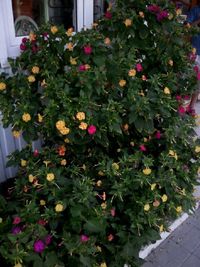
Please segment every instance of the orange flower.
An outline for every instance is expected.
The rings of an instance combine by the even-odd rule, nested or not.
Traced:
[[[51,26],[51,30],[52,34],[54,34],[58,32],[58,28],[55,26]]]
[[[128,27],[132,25],[132,20],[130,19],[126,19],[124,22],[125,26]]]
[[[130,69],[128,74],[130,77],[134,77],[136,74],[136,70],[134,69]]]
[[[58,153],[60,156],[64,156],[66,151],[66,147],[64,146],[60,146],[58,149]]]

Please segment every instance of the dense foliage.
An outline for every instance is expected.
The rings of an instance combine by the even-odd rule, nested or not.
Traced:
[[[66,266],[111,267],[122,266],[126,263],[133,267],[139,265],[138,253],[142,246],[158,238],[160,232],[167,229],[169,219],[178,217],[182,212],[193,208],[195,203],[192,195],[198,170],[200,149],[199,142],[193,134],[194,119],[183,103],[193,91],[199,73],[197,67],[193,71],[195,54],[188,41],[188,37],[193,30],[189,26],[181,24],[180,13],[170,1],[131,0],[119,1],[113,9],[110,5],[104,17],[90,29],[73,34],[73,29],[65,30],[61,27],[46,25],[37,32],[30,34],[29,38],[23,38],[21,46],[22,54],[15,60],[10,60],[13,76],[2,74],[0,78],[0,102],[4,126],[11,125],[15,138],[24,138],[28,145],[21,151],[14,152],[10,157],[9,165],[17,165],[19,169],[13,190],[9,198],[0,200],[1,221],[0,226],[0,253],[5,260],[16,267],[24,266],[57,267]],[[42,138],[43,144],[40,150],[33,151],[31,143],[38,138]]]

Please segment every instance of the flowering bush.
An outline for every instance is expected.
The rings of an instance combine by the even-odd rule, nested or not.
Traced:
[[[194,66],[195,51],[185,39],[192,31],[188,25],[184,26],[179,23],[179,12],[167,1],[141,1],[134,0],[127,3],[119,0],[114,10],[110,5],[104,17],[89,30],[74,34],[72,29],[65,30],[54,26],[46,25],[37,32],[22,40],[20,57],[11,61],[13,76],[2,74],[0,78],[0,101],[4,126],[11,124],[15,138],[22,136],[27,142],[27,147],[20,151],[14,152],[10,157],[9,164],[18,166],[19,170],[14,189],[8,203],[2,202],[0,209],[2,216],[0,227],[0,254],[10,263],[16,266],[93,266],[105,267],[123,266],[125,262],[133,267],[139,265],[138,253],[143,245],[158,238],[160,232],[167,229],[169,220],[194,207],[195,202],[192,195],[198,170],[200,149],[199,141],[193,134],[194,119],[184,105],[184,101],[194,89],[199,71]],[[32,151],[31,142],[41,137],[44,143],[40,150]],[[11,208],[5,210],[6,205]]]

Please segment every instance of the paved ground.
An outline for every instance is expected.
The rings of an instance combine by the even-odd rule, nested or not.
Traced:
[[[141,267],[200,267],[200,206],[193,215],[191,215],[176,229],[154,250],[145,258],[145,262]],[[197,119],[197,126],[195,130],[198,136],[200,136],[200,115]],[[198,101],[195,109],[198,114],[200,114],[200,101]]]

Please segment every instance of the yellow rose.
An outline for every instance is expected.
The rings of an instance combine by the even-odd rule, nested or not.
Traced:
[[[192,48],[192,53],[195,54],[196,54],[196,48]]]
[[[151,184],[151,190],[153,191],[156,187],[156,183],[152,183],[154,184]]]
[[[70,140],[67,138],[65,138],[64,141],[66,143],[70,143]]]
[[[42,199],[41,201],[40,199],[40,205],[42,206],[46,205],[46,201]]]
[[[20,131],[13,130],[12,133],[15,138],[19,138],[21,133],[20,132]]]
[[[97,186],[100,187],[101,187],[102,183],[101,179],[100,181],[99,179],[96,183]]]
[[[140,11],[139,14],[140,17],[143,18],[145,17],[144,12]]]
[[[72,27],[68,29],[66,33],[68,37],[72,36],[73,32],[73,28]]]
[[[66,159],[62,159],[64,160],[61,160],[60,164],[63,166],[65,166],[67,163]]]
[[[118,171],[120,167],[119,166],[117,163],[112,163],[112,168],[117,171],[117,169]]]
[[[27,165],[27,161],[22,159],[21,160],[21,166],[24,167]]]
[[[37,115],[38,117],[38,122],[40,122],[40,124],[43,120],[43,116],[42,115],[38,113]]]
[[[64,210],[64,206],[61,204],[57,204],[55,207],[55,211],[58,212],[62,212]]]
[[[104,262],[100,264],[100,267],[107,267],[107,264]]]
[[[176,209],[177,213],[181,213],[182,211],[182,206],[180,206],[176,207]]]
[[[168,63],[170,66],[173,66],[173,60],[169,60]]]
[[[31,83],[35,82],[36,79],[35,78],[33,75],[31,75],[27,77],[28,81]]]
[[[46,177],[47,180],[51,182],[52,181],[55,179],[55,175],[52,173],[48,173]]]
[[[163,194],[163,196],[161,198],[163,202],[165,202],[169,199],[168,198],[166,194]]]
[[[88,126],[88,124],[84,122],[81,122],[79,126],[80,129],[82,130],[86,130]]]
[[[70,57],[70,64],[73,65],[77,65],[77,61],[76,60],[77,58]]]
[[[0,91],[2,91],[6,89],[6,84],[4,82],[0,82]]]
[[[168,18],[170,20],[174,19],[172,18],[174,17],[172,13],[169,13]]]
[[[34,66],[32,69],[32,73],[34,74],[38,74],[40,70],[38,66]]]
[[[144,211],[149,211],[150,209],[150,205],[149,204],[145,204],[144,207]]]
[[[195,152],[198,153],[200,152],[200,146],[196,146],[195,148]]]
[[[132,20],[130,19],[126,19],[124,22],[125,26],[128,27],[132,25]]]
[[[150,168],[145,168],[144,170],[143,168],[143,173],[146,175],[150,175],[152,171]]]
[[[13,266],[15,267],[23,267],[21,263],[18,263]]]
[[[164,88],[164,93],[167,94],[171,94],[170,89],[167,87]]]
[[[106,37],[104,40],[104,44],[109,45],[111,44],[111,42],[110,38]]]
[[[27,122],[31,120],[31,117],[29,113],[24,113],[22,116],[22,120],[25,122]]]
[[[55,26],[51,26],[51,30],[52,34],[56,34],[58,32],[58,28]]]
[[[164,231],[164,226],[162,225],[160,225],[159,228],[160,233]]]
[[[74,46],[72,42],[68,42],[70,43],[66,44],[66,48],[70,51],[73,51],[73,48]]]
[[[76,118],[81,121],[81,120],[85,120],[85,113],[83,112],[79,112],[76,114]]]
[[[28,177],[29,182],[32,183],[33,183],[33,182],[35,178],[31,173]]]
[[[70,130],[69,128],[65,127],[59,131],[61,132],[60,133],[63,135],[65,135],[69,134]]]
[[[56,122],[56,128],[59,130],[63,129],[65,126],[65,122],[62,120],[60,120]]]
[[[134,69],[130,69],[128,74],[130,77],[134,77],[136,74],[136,70]]]
[[[124,87],[126,84],[126,80],[123,80],[123,79],[119,81],[119,85],[120,87]]]
[[[107,206],[106,202],[105,202],[101,204],[101,207],[103,210],[107,208]]]

